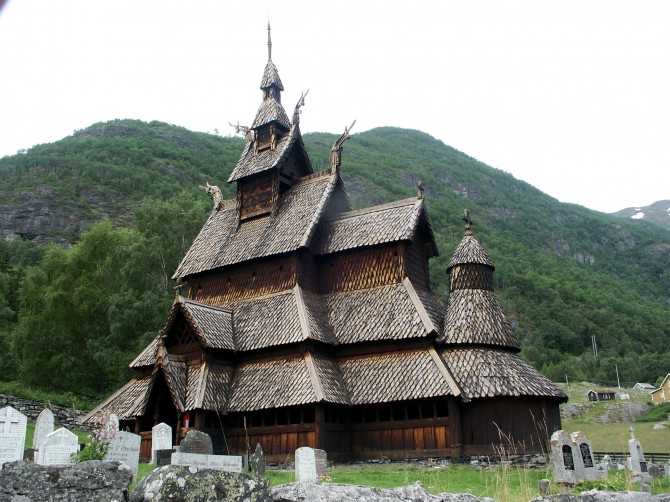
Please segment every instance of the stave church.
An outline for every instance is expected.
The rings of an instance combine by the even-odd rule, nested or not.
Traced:
[[[413,198],[353,211],[341,177],[343,145],[350,135],[348,127],[333,145],[326,170],[314,172],[300,132],[300,112],[306,98],[303,94],[289,117],[282,103],[283,84],[272,58],[268,25],[268,58],[261,80],[262,101],[250,127],[236,126],[246,137],[246,145],[227,182],[237,184],[236,199],[224,201],[217,187],[207,186],[214,199],[214,209],[173,275],[180,289],[157,337],[129,364],[136,376],[85,417],[89,420],[102,409],[117,415],[122,425],[141,435],[144,460],[151,454],[151,427],[162,422],[172,426],[176,445],[192,427],[210,434],[216,454],[243,455],[260,443],[269,459],[284,460],[302,445],[324,449],[332,460],[456,457],[499,452],[501,441],[518,453],[542,452],[551,433],[560,428],[559,406],[567,396],[519,356],[520,346],[493,290],[494,264],[472,233],[470,216],[466,210],[464,236],[446,269],[451,284],[446,305],[430,290],[428,260],[439,254],[421,189]]]

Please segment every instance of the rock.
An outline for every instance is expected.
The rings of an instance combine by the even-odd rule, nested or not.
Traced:
[[[69,501],[105,502],[116,501],[128,501],[128,489],[132,479],[132,471],[125,465],[119,462],[88,461],[77,464],[62,466],[45,466],[18,461],[5,463],[0,471],[0,501],[33,501],[44,500],[47,493],[50,500],[62,502]]]
[[[647,493],[637,492],[615,492],[599,491],[595,489],[581,493],[577,495],[571,494],[564,494],[535,497],[531,502],[549,502],[553,501],[558,502],[670,502],[670,494],[665,494],[654,496]]]
[[[494,502],[489,498],[479,498],[470,494],[460,494],[444,493],[436,495],[430,495],[420,483],[394,489],[386,489],[361,486],[330,483],[301,482],[277,486],[272,489],[270,501],[275,502],[358,502],[362,501],[369,502],[472,502],[487,501]]]
[[[651,464],[648,468],[648,472],[651,477],[655,479],[657,479],[664,478],[666,474],[665,471],[665,466],[662,464]]]
[[[667,425],[664,423],[658,423],[653,426],[653,430],[663,430],[667,429]]]
[[[202,469],[190,466],[165,465],[153,471],[143,478],[133,491],[130,498],[130,502],[147,502],[155,500],[170,500],[184,502],[227,501],[240,501],[258,502],[270,500],[269,481],[265,478],[211,469]]]

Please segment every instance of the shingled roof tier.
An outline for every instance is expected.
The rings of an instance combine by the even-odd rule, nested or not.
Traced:
[[[99,411],[103,409],[117,416],[121,420],[132,419],[143,415],[146,408],[151,388],[153,384],[156,371],[141,378],[133,378],[122,387],[82,418],[82,423],[87,423]]]
[[[265,360],[242,363],[237,367],[231,384],[228,411],[233,412],[266,409],[312,403],[323,401],[334,403],[348,404],[346,388],[336,367],[324,357],[314,358],[309,352],[304,355],[291,355]]]
[[[183,278],[199,273],[248,260],[286,253],[309,245],[316,225],[339,179],[337,174],[323,173],[302,178],[299,182],[284,193],[277,211],[269,215],[246,221],[238,225],[237,209],[234,203],[226,203],[219,209],[213,211],[174,274],[172,278]]]
[[[476,264],[487,265],[494,269],[494,265],[486,252],[475,238],[470,235],[466,235],[461,241],[453,254],[450,262],[447,268],[447,272],[453,267],[460,264]]]
[[[399,241],[411,241],[415,234],[420,221],[424,221],[426,225],[430,229],[430,224],[423,199],[412,198],[364,209],[346,212],[338,215],[325,221],[318,227],[312,248],[315,254],[327,254],[360,247]],[[439,254],[433,237],[432,230],[429,230],[430,240],[434,257]]]
[[[447,312],[444,324],[444,343],[464,345],[464,344],[502,346],[517,351],[521,350],[513,328],[509,322],[499,302],[497,297],[493,291],[477,289],[453,290],[448,297]]]
[[[285,91],[282,83],[277,69],[271,59],[269,59],[266,64],[260,86],[260,89],[264,90],[274,85],[281,91]]]
[[[561,391],[548,379],[518,356],[507,351],[479,348],[452,349],[446,348],[441,350],[441,355],[462,392],[464,397],[469,399],[498,397],[503,396],[526,396],[559,398],[567,401],[567,396]]]
[[[255,129],[272,122],[276,122],[287,131],[291,128],[291,123],[282,105],[272,97],[269,97],[263,101],[259,107],[252,126]]]
[[[401,283],[366,289],[336,293],[325,296],[325,301],[330,314],[329,318],[337,340],[342,344],[346,344],[385,340],[395,340],[424,337],[439,331],[439,325],[434,322],[408,279]],[[430,313],[439,308],[440,303],[436,300],[435,304],[431,305]]]
[[[342,360],[339,365],[351,399],[351,404],[369,404],[407,400],[441,396],[458,396],[460,391],[449,374],[447,369],[433,349],[420,349],[422,350],[376,354]]]

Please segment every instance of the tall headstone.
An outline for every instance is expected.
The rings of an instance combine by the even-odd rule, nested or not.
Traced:
[[[137,478],[141,440],[141,436],[130,432],[122,431],[118,431],[115,436],[111,441],[106,455],[104,460],[111,461],[120,461],[126,464],[133,472],[134,477]]]
[[[575,461],[575,452],[573,443],[567,433],[561,429],[553,433],[550,440],[554,470],[554,483],[576,484],[577,480]]]
[[[213,444],[210,436],[204,432],[193,429],[188,431],[185,437],[180,444],[179,452],[184,453],[193,453],[207,455],[213,455]]]
[[[79,444],[78,437],[70,431],[62,427],[47,435],[41,447],[40,453],[38,457],[38,462],[42,465],[65,465],[74,463],[70,455],[79,451]]]
[[[119,419],[117,415],[115,414],[110,414],[109,419],[109,424],[108,428],[113,431],[118,431],[120,427]]]
[[[265,459],[263,451],[261,445],[257,444],[254,454],[252,454],[249,460],[249,471],[254,474],[258,476],[265,476]]]
[[[32,449],[38,451],[44,441],[46,436],[54,431],[54,425],[55,421],[53,412],[49,408],[45,408],[37,417],[32,444]]]
[[[579,431],[571,434],[570,438],[574,445],[574,450],[576,457],[576,467],[575,471],[577,481],[594,481],[607,478],[607,467],[603,464],[596,464],[593,456],[591,443],[583,432]]]
[[[172,450],[173,448],[172,427],[164,423],[160,423],[152,428],[152,450],[151,463],[156,466],[157,462],[157,456],[156,452],[162,450]]]
[[[295,455],[295,481],[305,481],[316,480],[325,475],[327,456],[326,451],[307,447],[301,447],[296,450]]]
[[[10,406],[0,409],[0,466],[5,462],[17,461],[23,459],[23,453],[25,445],[25,441],[27,424],[27,417],[17,410]]]

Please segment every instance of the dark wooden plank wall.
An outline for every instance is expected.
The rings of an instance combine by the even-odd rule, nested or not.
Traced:
[[[278,459],[292,459],[296,449],[300,447],[307,446],[315,448],[319,447],[316,443],[315,424],[298,424],[282,426],[227,429],[226,434],[226,440],[231,455],[242,455],[248,451],[253,452],[257,444],[261,445],[265,454],[271,458]]]
[[[317,262],[317,267],[321,273],[319,279],[321,293],[328,293],[369,288],[401,282],[404,277],[404,268],[403,264],[404,254],[397,242],[389,245],[357,249],[323,257]]]
[[[546,450],[547,441],[557,426],[560,428],[560,418],[554,413],[550,413],[551,406],[547,407],[545,402],[540,400],[513,398],[500,398],[477,401],[461,406],[461,418],[463,434],[464,454],[496,453],[501,452],[508,454],[540,453]]]
[[[242,266],[228,267],[221,272],[208,274],[201,277],[192,278],[189,282],[189,297],[194,300],[220,306],[234,301],[253,298],[278,292],[293,288],[296,284],[298,273],[298,256],[292,255],[257,261],[255,263]]]
[[[240,219],[244,219],[271,212],[272,207],[273,197],[275,193],[274,185],[276,179],[271,175],[263,175],[247,180],[242,180],[238,181],[238,200],[240,204]]]

